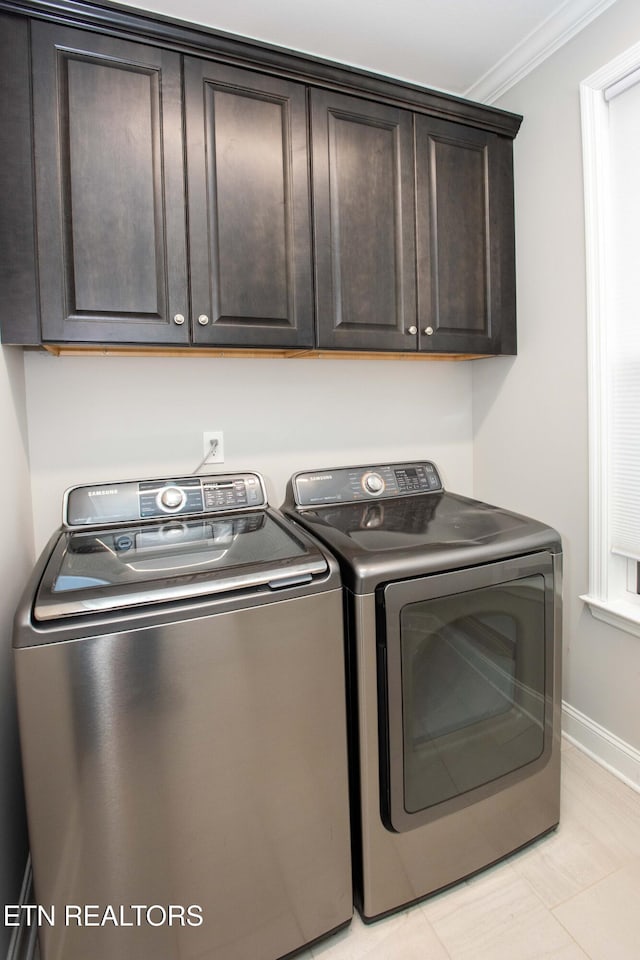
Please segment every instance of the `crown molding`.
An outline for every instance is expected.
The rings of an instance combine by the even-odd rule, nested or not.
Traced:
[[[457,95],[405,80],[396,80],[385,75],[275,45],[107,0],[0,0],[0,12],[12,13],[133,40],[156,44],[183,54],[209,57],[231,65],[260,70],[297,81],[354,95],[374,98],[390,105],[488,130],[513,140],[523,119],[520,115],[468,100]]]
[[[494,102],[601,14],[617,0],[566,0],[561,5],[478,80],[465,91],[463,97],[489,104]]]

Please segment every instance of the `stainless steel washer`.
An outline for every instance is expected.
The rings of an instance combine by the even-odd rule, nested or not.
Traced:
[[[558,825],[560,788],[561,544],[557,532],[529,518],[446,492],[434,464],[426,461],[320,470],[295,474],[289,486],[284,511],[325,544],[339,560],[343,579],[348,640],[355,889],[357,904],[365,920],[376,919],[468,876]]]
[[[125,482],[73,488],[65,498],[64,523],[42,555],[17,612],[14,641],[19,714],[35,891],[39,904],[55,919],[40,926],[41,960],[275,960],[349,922],[352,911],[341,584],[334,559],[268,505],[261,478],[253,472],[223,476]]]

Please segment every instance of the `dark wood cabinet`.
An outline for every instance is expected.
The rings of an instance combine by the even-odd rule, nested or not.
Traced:
[[[415,348],[415,331],[407,333],[416,321],[412,116],[408,111],[327,91],[311,91],[311,131],[312,139],[317,321],[318,348],[325,349],[399,351]]]
[[[0,322],[3,343],[38,343],[40,339],[36,282],[35,223],[33,204],[33,152],[30,101],[30,69],[29,22],[23,18],[0,13],[0,142],[2,146],[2,162],[0,166]]]
[[[44,341],[161,344],[188,343],[188,323],[180,321],[188,313],[188,302],[180,56],[157,48],[35,21],[32,26],[33,96],[37,230],[42,337]]]
[[[79,347],[289,351],[472,356],[516,352],[512,142],[522,118],[429,90],[141,12],[79,0],[58,0],[44,9],[38,0],[0,0],[2,87],[0,91],[0,138],[7,160],[0,182],[0,273],[7,293],[0,309],[3,342]]]
[[[313,344],[313,314],[308,146],[305,86],[195,58],[185,58],[185,118],[188,191],[186,187],[180,55],[139,44],[37,22],[33,27],[34,119],[42,335],[44,341],[311,348]],[[190,256],[187,263],[187,218]]]
[[[513,179],[510,142],[497,134],[334,93],[313,91],[311,100],[318,346],[322,349],[440,353],[473,355],[515,352],[515,274],[513,228]]]
[[[304,85],[199,59],[185,58],[185,84],[193,343],[254,347],[313,347],[313,309],[308,145],[306,114],[306,91]]]
[[[415,116],[416,175],[416,221],[419,349],[424,351],[478,354],[515,353],[515,284],[512,150],[510,141],[493,133],[425,116]]]

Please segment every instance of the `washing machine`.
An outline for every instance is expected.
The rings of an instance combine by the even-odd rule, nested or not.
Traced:
[[[341,584],[337,565],[327,551],[269,507],[260,475],[247,473],[76,486],[65,495],[63,524],[45,548],[16,614],[14,644],[20,731],[35,893],[37,899],[41,960],[274,960],[295,951],[351,921],[352,901]]]
[[[352,816],[356,902],[365,922],[379,918],[473,874],[556,827],[559,822],[561,657],[561,541],[556,531],[530,518],[445,491],[436,465],[425,461],[298,472],[289,483],[283,511],[327,546],[340,563],[344,587],[348,655]]]

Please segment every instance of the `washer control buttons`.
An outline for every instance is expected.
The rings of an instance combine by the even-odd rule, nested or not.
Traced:
[[[172,512],[177,512],[183,507],[186,501],[186,494],[184,490],[176,486],[168,486],[159,491],[156,499],[158,505],[163,511]]]
[[[235,508],[248,505],[248,485],[246,479],[241,477],[236,479],[222,480],[207,480],[203,482],[204,500],[205,510],[219,510]]]
[[[366,473],[362,479],[362,484],[366,492],[373,495],[379,495],[385,490],[385,483],[382,477],[377,473]]]
[[[142,481],[138,484],[140,519],[147,519],[169,515],[202,513],[203,509],[202,484],[200,478],[170,478],[152,481]]]

